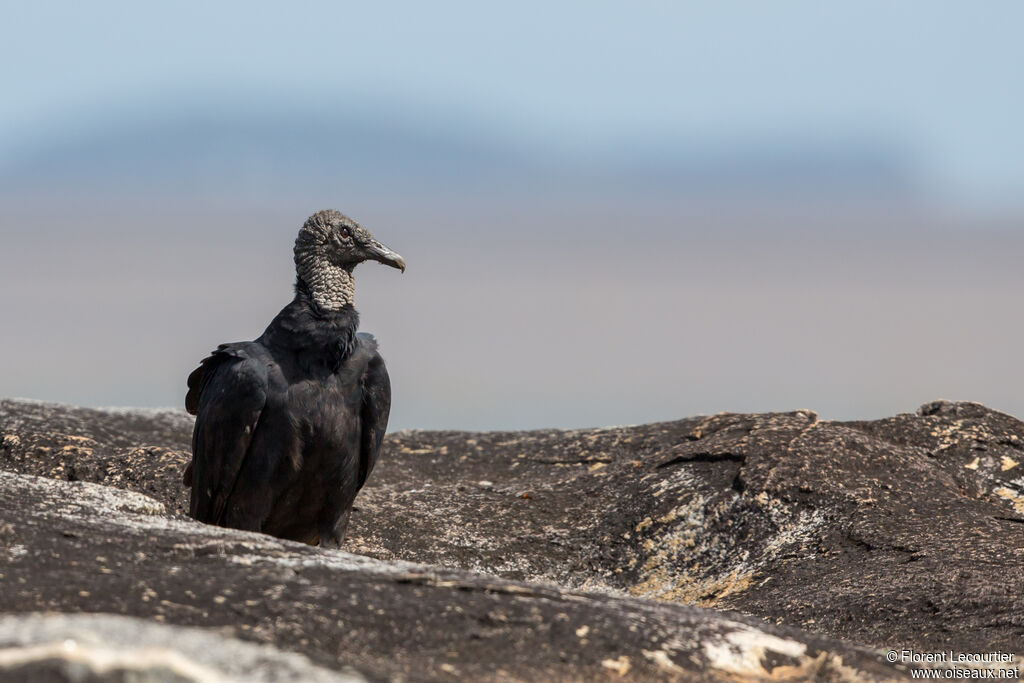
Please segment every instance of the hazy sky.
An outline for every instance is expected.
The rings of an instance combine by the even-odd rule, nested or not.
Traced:
[[[357,298],[365,329],[378,334],[395,386],[393,427],[482,428],[592,425],[651,421],[719,411],[817,409],[826,417],[873,417],[909,410],[937,397],[977,400],[1023,415],[1024,185],[1024,3],[1020,2],[665,2],[198,3],[7,3],[0,35],[0,394],[91,405],[181,406],[185,377],[215,344],[256,337],[291,295],[293,237],[306,216],[328,206],[351,213],[408,260],[408,272],[361,266]],[[770,194],[785,183],[791,144],[797,190],[862,179],[841,170],[860,150],[865,142],[867,192]],[[871,165],[873,145],[895,150],[895,186],[910,162],[910,192],[888,195],[884,165]],[[651,152],[696,173],[687,195],[685,174],[647,174],[629,161]],[[733,181],[749,170],[768,191],[754,197]],[[704,185],[700,173],[720,166],[723,183]],[[703,187],[721,190],[709,203]]]
[[[370,101],[431,115],[495,124],[544,144],[581,150],[692,139],[730,139],[795,133],[831,136],[867,134],[886,136],[912,149],[936,195],[970,204],[1014,203],[1024,191],[1024,91],[1022,87],[1024,4],[1012,0],[979,2],[878,2],[516,2],[345,3],[191,2],[8,3],[0,31],[0,154],[87,129],[98,120],[137,109],[216,106],[216,97],[235,92],[264,97],[262,102],[299,101],[310,107],[348,108]]]

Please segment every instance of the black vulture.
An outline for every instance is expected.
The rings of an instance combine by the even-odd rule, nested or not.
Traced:
[[[377,459],[389,417],[391,397],[390,380],[373,336],[357,332],[358,314],[353,306],[354,289],[353,268],[364,261],[372,259],[405,271],[405,260],[373,238],[361,225],[337,211],[327,210],[314,213],[300,229],[294,249],[297,276],[294,296],[256,341],[221,344],[187,379],[186,409],[196,417],[192,443],[193,458],[184,475],[185,486],[191,486],[190,515],[201,522],[264,533],[320,546],[337,547],[342,540],[356,494],[365,483]]]

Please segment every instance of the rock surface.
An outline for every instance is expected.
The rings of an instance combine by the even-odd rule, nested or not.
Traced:
[[[699,624],[734,618],[677,604],[729,609],[818,634],[769,633],[805,645],[813,656],[872,672],[862,651],[812,639],[831,636],[879,648],[1015,652],[1024,628],[1024,464],[1024,422],[976,404],[935,402],[914,413],[871,422],[822,422],[810,411],[755,415],[724,414],[642,426],[587,430],[500,433],[402,432],[389,436],[378,467],[356,504],[346,550],[388,561],[370,566],[341,553],[329,560],[360,568],[316,571],[386,572],[407,560],[436,566],[407,570],[434,578],[414,580],[385,589],[362,586],[357,595],[387,593],[389,617],[401,615],[402,600],[428,601],[443,582],[521,586],[458,571],[484,572],[515,581],[550,582],[560,587],[444,589],[446,606],[455,594],[515,607],[503,621],[484,618],[481,604],[462,607],[484,620],[483,634],[521,618],[524,634],[501,636],[508,648],[526,647],[546,674],[616,673],[613,664],[625,655],[630,676],[721,671],[692,649]],[[183,512],[188,499],[179,479],[188,457],[191,422],[182,412],[110,412],[5,400],[0,403],[0,469],[66,480],[83,480],[145,493],[160,501],[170,514]],[[174,623],[203,624],[220,611],[208,601],[217,594],[236,607],[238,597],[217,592],[225,575],[203,584],[206,561],[232,567],[253,540],[282,549],[255,552],[326,558],[322,552],[255,536],[195,527],[160,513],[174,542],[152,539],[156,577],[176,566],[182,574],[162,587],[181,600],[181,590],[205,596],[181,602],[200,612],[171,612]],[[382,663],[367,640],[330,640],[328,660],[320,641],[268,626],[238,635],[299,651],[326,665],[352,654],[351,663],[371,678],[439,673],[445,646],[456,654],[456,668],[483,656],[473,617],[461,623],[432,622],[431,660],[402,661],[398,643]],[[65,595],[48,608],[42,593],[13,604],[4,596],[3,610],[126,611],[141,598],[109,604]],[[517,678],[537,673],[510,659],[472,673],[502,670]],[[533,640],[542,624],[559,636],[547,646]],[[547,607],[570,616],[570,623],[560,628]],[[261,574],[251,567],[236,574],[244,584]],[[539,622],[531,615],[530,600],[544,601]],[[197,544],[208,549],[192,556],[172,554]],[[605,636],[574,637],[581,626]],[[664,604],[626,599],[623,595],[651,598]],[[761,634],[768,627],[737,620]],[[457,646],[442,639],[459,634]]]
[[[262,535],[203,525],[168,513],[161,503],[140,494],[83,482],[70,483],[0,471],[1,610],[8,613],[85,611],[129,615],[170,624],[215,627],[224,634],[302,654],[325,668],[350,668],[372,680],[570,680],[589,681],[625,677],[636,680],[679,679],[728,680],[785,676],[826,680],[891,680],[900,674],[873,652],[750,619],[692,607],[604,595],[572,592],[551,585],[516,583],[484,575],[381,560],[305,546]],[[166,652],[180,643],[175,636],[147,665],[135,665],[156,679],[171,670],[181,680],[201,680],[210,667]],[[97,655],[92,644],[93,659],[139,662],[138,649],[109,649]],[[39,652],[22,649],[5,653],[14,666],[39,665]],[[4,651],[0,648],[0,675],[4,674]]]
[[[136,618],[94,614],[52,615],[0,616],[0,679],[34,681],[191,681],[205,683],[360,683],[365,678],[351,673],[341,673],[313,665],[303,656],[279,651],[269,646],[259,646],[208,631],[157,624]]]

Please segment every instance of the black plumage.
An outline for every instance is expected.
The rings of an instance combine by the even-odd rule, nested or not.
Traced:
[[[359,224],[335,211],[321,211],[307,219],[294,246],[297,276],[294,298],[273,320],[262,335],[254,341],[222,344],[189,375],[185,409],[197,416],[193,436],[193,459],[185,474],[185,484],[191,487],[190,516],[207,523],[261,532],[307,543],[337,547],[343,538],[353,501],[375,465],[387,425],[391,400],[390,379],[373,336],[358,332],[358,314],[353,306],[354,284],[352,269],[362,261],[372,259],[405,270],[402,258],[379,243]]]

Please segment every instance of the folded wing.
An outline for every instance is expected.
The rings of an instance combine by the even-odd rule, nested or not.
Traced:
[[[382,357],[377,351],[377,344],[371,335],[360,333],[358,339],[361,350],[365,350],[370,356],[362,377],[362,399],[360,412],[361,436],[358,488],[362,489],[377,460],[388,422],[391,402],[391,390],[389,377]]]
[[[193,435],[193,460],[190,466],[191,490],[190,515],[201,522],[222,525],[227,505],[259,424],[259,418],[266,404],[268,389],[267,363],[253,343],[220,345],[189,377],[185,408],[197,417]],[[233,526],[258,530],[262,520],[233,520]]]

